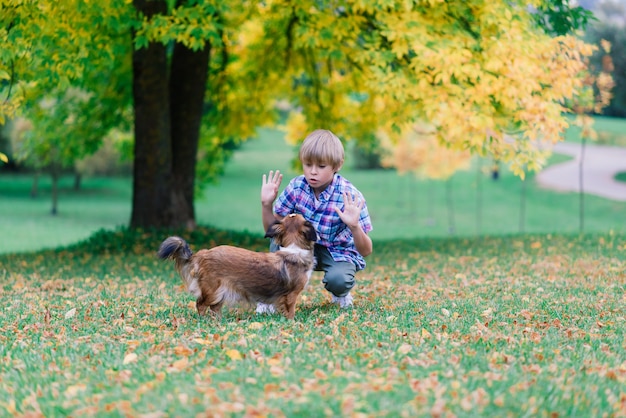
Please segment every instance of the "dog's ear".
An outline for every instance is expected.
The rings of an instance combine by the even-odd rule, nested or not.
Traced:
[[[304,225],[305,227],[305,238],[310,241],[316,242],[318,238],[317,234],[313,225],[313,224],[308,221],[306,221]]]
[[[282,223],[280,221],[276,220],[269,226],[266,232],[265,237],[266,238],[273,238],[280,233],[281,227],[282,227]]]

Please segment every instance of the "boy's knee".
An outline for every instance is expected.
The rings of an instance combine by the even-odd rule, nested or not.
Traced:
[[[338,297],[345,296],[352,288],[355,284],[355,269],[351,267],[347,268],[334,268],[327,271],[324,277],[323,282],[326,290]]]

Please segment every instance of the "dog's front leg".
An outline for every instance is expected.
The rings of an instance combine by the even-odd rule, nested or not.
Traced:
[[[213,317],[217,318],[221,318],[221,309],[224,303],[219,303],[214,305],[210,305],[206,303],[206,298],[199,298],[196,303],[197,310],[200,316],[205,316],[208,309]]]
[[[210,312],[213,316],[218,318],[221,317],[221,310],[225,302],[223,298],[222,299],[216,298],[215,294],[208,292],[202,292],[196,301],[196,307],[199,315],[203,316],[207,314],[207,310],[211,309]],[[218,303],[214,303],[217,299]]]
[[[298,296],[299,296],[299,292],[293,292],[280,298],[276,303],[277,310],[282,314],[289,320],[293,320],[295,316],[295,308]]]
[[[200,296],[196,301],[196,307],[199,314],[199,315],[204,316],[209,306],[206,302],[206,298],[204,296]]]

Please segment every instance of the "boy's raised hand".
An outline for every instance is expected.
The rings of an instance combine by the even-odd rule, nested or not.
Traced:
[[[340,208],[336,207],[335,206],[335,210],[343,222],[351,229],[359,227],[359,222],[361,211],[365,204],[365,200],[344,191],[343,196],[344,208],[343,213]]]
[[[263,182],[261,192],[261,201],[262,205],[272,205],[278,194],[279,188],[282,181],[283,176],[279,170],[274,171],[270,171],[268,175],[263,174]]]

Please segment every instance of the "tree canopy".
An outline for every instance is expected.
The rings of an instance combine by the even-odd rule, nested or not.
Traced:
[[[565,1],[399,0],[298,1],[274,0],[263,2],[133,0],[92,1],[80,0],[3,0],[0,4],[0,38],[7,47],[0,50],[0,77],[4,99],[0,105],[0,121],[13,117],[20,108],[29,109],[52,92],[60,94],[71,87],[103,100],[98,119],[117,114],[132,104],[134,111],[134,191],[131,227],[194,226],[193,200],[196,173],[215,169],[233,144],[253,136],[257,127],[278,122],[277,101],[287,100],[292,110],[287,122],[287,139],[300,141],[309,130],[320,127],[330,128],[342,138],[369,145],[383,140],[400,146],[419,124],[433,127],[428,141],[462,153],[490,155],[509,163],[517,174],[541,166],[544,156],[536,141],[557,141],[566,124],[564,103],[582,88],[582,76],[593,48],[568,33],[586,21],[589,15]],[[98,129],[107,130],[122,119],[113,118]],[[411,147],[415,152],[428,153],[432,146]],[[429,160],[427,155],[414,161]]]

